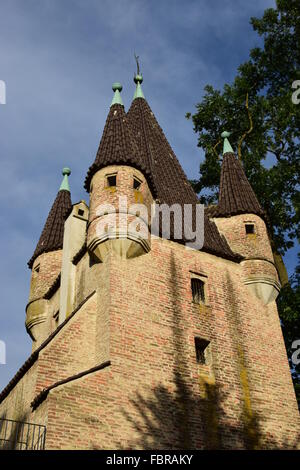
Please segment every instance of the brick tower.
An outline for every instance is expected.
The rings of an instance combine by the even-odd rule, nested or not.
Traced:
[[[48,291],[61,273],[64,227],[66,215],[71,211],[72,205],[68,177],[71,171],[67,168],[63,168],[63,174],[64,178],[56,198],[50,211],[36,248],[33,255],[28,263],[29,267],[32,271],[29,299],[26,309],[26,328],[28,332],[33,340],[33,349],[45,339],[53,328],[50,317],[48,313]]]
[[[26,327],[33,340],[33,352],[0,395],[0,418],[44,426],[45,449],[206,449],[297,448],[299,444],[299,415],[275,301],[280,287],[269,241],[265,216],[225,133],[219,204],[204,210],[204,243],[201,249],[187,249],[185,235],[179,238],[174,214],[170,215],[171,225],[169,237],[160,227],[154,237],[149,231],[154,203],[168,207],[191,207],[194,217],[199,207],[198,200],[142,92],[142,76],[138,73],[135,77],[136,90],[129,111],[125,114],[119,82],[113,85],[114,94],[95,161],[88,170],[85,185],[90,197],[89,208],[84,201],[72,205],[67,178],[70,171],[64,168],[64,181],[52,208],[34,254],[29,263],[32,273],[30,296],[27,308]],[[8,441],[22,449],[21,426]]]

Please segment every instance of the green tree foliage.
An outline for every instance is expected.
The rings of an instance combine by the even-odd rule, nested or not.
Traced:
[[[292,363],[292,356],[296,349],[299,349],[299,345],[293,348],[293,343],[296,339],[300,339],[300,283],[300,254],[298,254],[298,258],[299,262],[294,274],[291,279],[289,284],[283,287],[283,288],[277,302],[280,315],[282,322],[282,328],[288,355],[293,379],[298,402],[300,409],[300,364],[297,365]],[[298,358],[300,355],[297,354]]]
[[[214,89],[211,85],[206,85],[203,99],[196,107],[196,114],[187,113],[187,118],[192,118],[194,129],[198,136],[198,146],[205,150],[205,158],[200,167],[200,177],[192,183],[202,202],[208,204],[217,202],[220,176],[222,142],[220,136],[223,130],[232,131],[230,139],[232,147],[236,149],[247,176],[261,204],[268,216],[270,235],[273,251],[282,255],[293,246],[300,232],[300,160],[299,153],[300,131],[300,104],[292,103],[292,95],[295,91],[291,85],[300,78],[300,0],[277,0],[275,8],[267,9],[261,18],[251,18],[252,27],[261,38],[262,46],[251,49],[248,61],[240,65],[233,83],[225,85],[222,91]],[[290,358],[292,340],[300,338],[300,258],[299,268],[289,283],[283,288],[278,303],[287,349]],[[300,366],[293,373],[294,380],[299,381]]]

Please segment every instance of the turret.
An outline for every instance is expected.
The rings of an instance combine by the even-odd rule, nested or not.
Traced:
[[[89,168],[85,182],[85,188],[90,194],[90,207],[87,237],[87,247],[100,261],[104,261],[107,253],[112,250],[123,258],[131,258],[145,254],[151,249],[151,239],[149,231],[151,216],[151,206],[153,202],[159,205],[165,204],[170,208],[175,204],[183,207],[187,205],[191,206],[194,214],[199,201],[146,99],[142,90],[143,78],[139,71],[134,78],[136,87],[132,103],[126,115],[121,97],[122,86],[118,83],[113,84],[114,95],[104,129],[95,161]],[[223,236],[221,237],[215,224],[205,214],[203,250],[238,261],[240,257],[234,254]],[[170,239],[173,235],[171,221]],[[182,240],[174,237],[177,242]],[[124,205],[122,198],[126,198]]]
[[[130,258],[142,255],[150,250],[150,235],[149,228],[151,212],[151,205],[153,201],[153,182],[151,176],[151,170],[145,155],[140,151],[126,116],[120,93],[123,87],[116,82],[113,86],[114,95],[95,161],[89,169],[85,183],[85,188],[90,194],[90,207],[87,240],[87,247],[100,261],[104,261],[107,252],[112,250],[119,256],[123,258]]]
[[[179,204],[183,210],[185,205],[192,207],[194,215],[199,201],[188,180],[177,157],[167,139],[153,112],[144,96],[141,85],[144,80],[138,69],[138,73],[135,75],[134,80],[136,87],[132,103],[127,114],[127,118],[137,142],[139,151],[143,155],[146,162],[151,171],[151,179],[153,190],[157,204],[165,204],[170,207]],[[221,237],[214,222],[209,219],[205,213],[204,218],[204,244],[202,250],[207,252],[216,254],[231,259],[240,259],[232,252],[223,236]],[[195,216],[193,216],[193,223],[195,223]],[[171,239],[172,237],[172,224],[171,227]],[[176,238],[177,243],[180,240]]]
[[[222,137],[224,138],[223,157],[221,172],[220,188],[218,205],[213,214],[213,219],[221,232],[225,237],[231,249],[235,252],[243,256],[244,283],[248,286],[252,293],[267,304],[276,299],[280,289],[278,278],[268,234],[265,215],[239,161],[236,157],[228,140],[229,132],[223,132]]]
[[[63,180],[55,200],[50,211],[34,253],[28,263],[29,267],[32,271],[29,300],[26,309],[26,328],[34,342],[33,347],[34,350],[48,333],[44,330],[45,322],[47,318],[47,311],[48,301],[45,297],[47,292],[57,278],[61,270],[65,218],[71,210],[72,206],[68,177],[71,171],[67,168],[63,168]]]

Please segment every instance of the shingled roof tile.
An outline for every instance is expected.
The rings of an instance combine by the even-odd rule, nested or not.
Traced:
[[[40,254],[57,250],[62,249],[63,245],[64,227],[65,220],[72,207],[71,196],[69,190],[61,189],[58,193],[50,211],[36,248],[33,255],[28,263],[29,268],[31,269],[35,260]]]
[[[214,214],[214,217],[226,217],[246,213],[255,214],[265,218],[265,214],[259,203],[255,194],[247,178],[240,162],[232,152],[228,152],[224,154],[222,164],[220,185],[219,202]]]
[[[141,171],[147,179],[151,190],[155,192],[151,171],[148,162],[143,153],[140,153],[135,139],[125,113],[123,105],[118,103],[111,106],[106,122],[95,160],[89,169],[86,178],[84,188],[89,191],[92,177],[98,170],[106,166],[119,164],[122,165],[132,165]]]
[[[191,204],[195,212],[195,205],[199,203],[198,199],[189,182],[174,152],[166,138],[162,129],[156,120],[155,116],[145,98],[141,97],[135,97],[127,114],[128,120],[138,143],[140,152],[147,161],[152,173],[154,184],[157,189],[157,197],[160,204],[164,203],[170,205],[177,203],[183,207],[186,204]],[[204,227],[204,245],[202,250],[234,260],[240,259],[240,257],[232,252],[224,237],[221,236],[214,222],[210,220],[205,212]]]
[[[154,198],[159,204],[166,204],[170,206],[174,204],[184,205],[191,204],[195,213],[195,207],[199,202],[178,160],[155,117],[142,92],[140,85],[142,77],[136,75],[137,92],[126,116],[119,92],[114,98],[106,122],[95,161],[89,168],[85,182],[85,189],[89,191],[92,177],[100,169],[109,165],[129,165],[138,169],[145,175]],[[232,259],[238,260],[241,258],[232,252],[225,239],[220,234],[214,222],[205,215],[205,234],[203,250],[209,252]],[[171,240],[173,237],[174,227],[171,226]],[[179,242],[184,242],[184,240],[175,240]],[[118,93],[122,88],[117,88]]]

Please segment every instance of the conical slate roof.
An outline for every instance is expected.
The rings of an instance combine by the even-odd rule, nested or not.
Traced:
[[[246,213],[255,214],[264,217],[264,212],[260,205],[254,192],[246,176],[241,164],[233,152],[226,152],[223,156],[220,185],[219,200],[216,212],[214,216],[217,217],[226,217]]]
[[[195,214],[195,207],[199,201],[188,180],[176,156],[167,140],[152,111],[142,93],[140,85],[141,80],[137,80],[137,89],[131,106],[127,114],[128,120],[138,145],[139,151],[150,169],[156,190],[156,196],[160,204],[164,203],[170,205],[177,203],[181,205],[188,204],[192,204]],[[205,213],[204,230],[204,243],[203,250],[209,252],[233,259],[238,257],[231,250],[223,236],[221,236],[214,222],[209,220],[208,216]],[[194,220],[193,221],[193,229],[195,229]]]
[[[145,175],[154,198],[160,204],[164,203],[170,206],[174,204],[184,205],[191,204],[193,208],[193,213],[196,214],[195,208],[199,201],[190,184],[176,156],[166,138],[143,94],[141,87],[142,76],[138,74],[135,78],[136,88],[133,102],[126,116],[120,93],[122,88],[119,83],[113,84],[114,95],[95,160],[88,171],[85,182],[85,189],[89,192],[92,177],[99,169],[111,165],[129,165],[138,169]],[[209,252],[232,259],[240,259],[240,257],[232,252],[224,237],[220,235],[214,222],[205,214],[205,233],[203,250]],[[195,230],[195,217],[193,217],[192,229]],[[171,216],[171,239],[173,230]]]
[[[198,199],[191,186],[175,154],[172,149],[145,98],[136,97],[133,101],[127,114],[128,120],[138,144],[139,150],[146,160],[151,171],[157,191],[157,195],[159,202],[169,204],[177,203],[182,204],[189,204],[197,203]]]
[[[84,187],[89,192],[92,176],[100,169],[109,165],[129,165],[137,168],[144,174],[148,181],[151,190],[155,192],[153,185],[153,180],[148,161],[144,154],[139,151],[138,147],[127,118],[124,109],[119,93],[122,88],[120,84],[114,84],[113,89],[115,93],[106,122],[96,157],[94,162],[89,169],[86,177]]]
[[[72,208],[71,197],[67,177],[70,173],[70,169],[64,168],[63,172],[64,178],[62,184],[50,211],[36,248],[33,255],[28,263],[29,268],[31,269],[35,260],[40,254],[57,250],[63,247],[64,226],[65,220]]]

